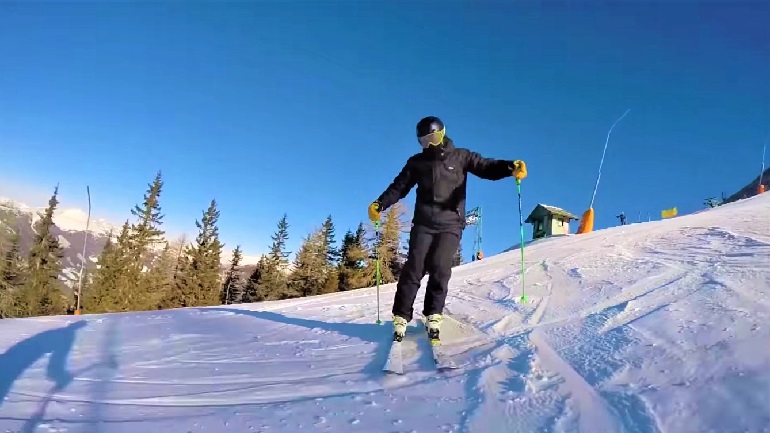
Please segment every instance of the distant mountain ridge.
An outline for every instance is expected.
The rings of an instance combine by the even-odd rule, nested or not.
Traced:
[[[105,245],[112,225],[103,220],[92,220],[86,242],[85,217],[80,229],[76,228],[81,210],[65,208],[55,211],[54,219],[55,225],[52,229],[52,233],[58,240],[64,252],[64,256],[62,260],[62,273],[60,277],[68,287],[72,288],[76,286],[83,256],[84,241],[86,245],[85,258],[94,264]],[[27,254],[35,235],[33,225],[40,218],[39,213],[42,209],[28,206],[16,201],[0,198],[0,228],[7,233],[18,231],[22,255]]]
[[[752,181],[732,195],[728,197],[724,200],[724,203],[728,203],[736,201],[741,199],[750,197],[757,194],[760,176],[756,176]],[[770,193],[770,166],[761,174],[762,180],[762,184],[765,185],[766,190]]]
[[[64,256],[62,260],[62,273],[59,278],[71,289],[76,287],[82,262],[84,242],[86,242],[86,250],[85,254],[86,262],[96,263],[107,241],[112,230],[114,240],[119,233],[121,227],[106,220],[92,218],[88,225],[88,231],[86,239],[86,224],[88,217],[87,213],[77,208],[58,208],[54,214],[54,226],[51,233],[56,236],[64,252]],[[7,233],[19,232],[21,251],[24,256],[27,254],[35,234],[33,227],[44,207],[32,207],[18,201],[0,197],[0,231]],[[242,272],[245,272],[259,261],[260,256],[252,256],[244,255],[242,262]],[[225,249],[222,253],[222,269],[228,269],[233,252]]]

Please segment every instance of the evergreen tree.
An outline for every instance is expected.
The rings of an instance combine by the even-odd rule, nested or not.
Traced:
[[[403,205],[398,202],[386,212],[385,217],[380,228],[380,233],[379,240],[375,239],[373,247],[373,254],[370,260],[368,271],[369,275],[369,281],[371,285],[376,284],[375,261],[379,256],[381,275],[381,283],[384,284],[395,282],[403,266],[403,261],[400,256],[401,234],[405,227],[405,223],[402,220],[404,213]]]
[[[9,318],[15,316],[15,311],[13,304],[13,295],[12,293],[4,282],[0,282],[0,319]]]
[[[219,239],[217,223],[220,213],[217,209],[216,201],[212,200],[208,208],[204,213],[202,219],[196,222],[199,232],[194,245],[188,248],[189,265],[184,268],[183,275],[177,280],[172,297],[175,304],[181,307],[202,306],[208,306],[218,304],[222,281],[220,277],[221,255],[223,246]]]
[[[52,234],[52,228],[54,227],[53,216],[58,204],[58,185],[57,185],[46,209],[34,225],[35,235],[29,252],[28,263],[29,274],[27,280],[17,298],[17,307],[22,316],[36,316],[65,314],[65,301],[59,276],[62,270],[61,261],[64,254],[57,237]]]
[[[287,216],[285,213],[279,221],[277,230],[271,237],[272,241],[273,241],[270,247],[270,258],[279,269],[285,268],[288,264],[288,259],[290,252],[285,251],[286,243],[288,239],[288,230],[289,226],[287,220]]]
[[[229,269],[226,275],[225,282],[223,283],[220,298],[221,304],[230,304],[239,303],[242,301],[243,287],[239,272],[240,270],[240,263],[242,259],[242,252],[241,247],[239,244],[233,251]]]
[[[346,291],[360,288],[368,286],[369,281],[366,261],[370,254],[366,246],[365,235],[365,229],[363,223],[360,222],[355,234],[351,233],[350,230],[346,233],[341,250],[341,259],[338,272],[339,276],[339,291]]]
[[[321,291],[322,294],[333,293],[339,291],[339,286],[340,278],[339,271],[338,267],[327,267],[327,270],[325,276],[323,289]]]
[[[24,282],[24,269],[23,262],[20,251],[20,241],[18,231],[14,231],[10,234],[7,251],[2,251],[2,259],[0,262],[0,319],[15,316],[13,301],[14,296],[19,292]]]
[[[265,265],[259,269],[259,279],[258,283],[255,287],[261,297],[266,300],[275,300],[292,298],[297,296],[297,293],[288,286],[288,279],[287,277],[289,252],[285,251],[286,243],[288,239],[288,230],[287,215],[284,213],[278,224],[277,231],[271,236],[272,242],[269,255]]]
[[[349,251],[352,247],[355,239],[354,235],[349,228],[344,235],[341,246],[339,250],[341,259],[339,265],[341,268],[345,263],[345,259],[347,256]]]
[[[330,214],[321,227],[322,237],[323,242],[322,247],[325,252],[325,262],[323,268],[324,281],[323,286],[319,293],[332,293],[338,291],[339,283],[339,275],[337,267],[340,261],[341,255],[341,251],[335,246],[335,228]]]
[[[136,204],[130,212],[139,220],[132,227],[134,246],[134,253],[144,253],[146,248],[162,241],[162,237],[165,232],[160,229],[164,215],[161,214],[159,200],[163,185],[162,174],[158,171],[152,183],[148,185],[148,189],[144,195],[142,206]]]
[[[121,244],[121,248],[128,252],[128,259],[124,266],[125,278],[133,282],[131,287],[127,291],[122,311],[145,310],[157,305],[157,297],[155,293],[154,281],[150,281],[147,272],[152,266],[158,255],[156,246],[164,242],[164,231],[160,229],[163,217],[159,201],[163,185],[161,172],[159,170],[143,196],[142,205],[136,204],[131,212],[137,221],[131,225],[131,234],[126,243]]]
[[[241,302],[244,303],[252,303],[262,301],[266,299],[267,286],[267,274],[270,272],[271,262],[267,255],[262,255],[254,270],[247,280],[243,292]]]
[[[348,229],[343,238],[340,250],[341,259],[338,266],[338,276],[339,280],[338,287],[338,291],[346,291],[352,289],[349,279],[350,272],[354,269],[356,264],[351,262],[350,253],[353,247],[354,247],[355,237],[350,229]]]
[[[125,297],[131,294],[131,285],[136,283],[131,282],[125,269],[129,261],[129,254],[128,249],[131,232],[129,222],[125,221],[115,242],[111,231],[108,239],[97,261],[97,266],[82,292],[81,309],[89,313],[99,313],[124,311]]]
[[[0,280],[11,290],[22,286],[24,279],[24,266],[20,248],[20,236],[16,230],[10,236],[8,249],[4,253],[0,268],[2,271],[0,274]]]
[[[160,207],[159,200],[163,185],[161,172],[159,171],[143,196],[142,205],[137,204],[131,210],[131,214],[137,219],[133,224],[125,221],[115,242],[110,238],[99,257],[97,267],[83,292],[82,308],[89,313],[131,311],[155,309],[169,290],[170,278],[167,274],[172,254],[168,244],[158,253],[155,246],[163,242],[164,231],[160,229],[163,217]]]
[[[305,238],[297,254],[289,282],[289,288],[300,296],[310,296],[320,294],[324,292],[326,281],[327,256],[326,239],[326,231],[324,225],[320,229],[312,233]]]
[[[325,241],[327,261],[328,264],[333,267],[337,265],[341,257],[341,251],[335,246],[335,228],[330,214],[325,221],[322,227]]]
[[[154,260],[149,270],[144,276],[144,281],[147,286],[147,296],[141,306],[141,310],[158,309],[162,305],[163,299],[169,296],[173,283],[173,276],[177,261],[177,257],[175,254],[175,248],[167,241],[162,251]]]
[[[188,254],[191,248],[189,247],[178,256],[174,275],[173,275],[171,287],[168,292],[167,296],[162,299],[161,304],[162,309],[179,308],[191,306],[187,304],[188,300],[187,295],[190,291],[190,287],[196,283],[190,279],[191,271],[191,260]]]

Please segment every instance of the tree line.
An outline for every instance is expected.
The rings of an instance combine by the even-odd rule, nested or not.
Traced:
[[[331,214],[304,238],[292,261],[286,247],[290,228],[286,213],[279,220],[267,254],[263,255],[252,271],[244,272],[241,245],[234,247],[229,267],[221,264],[224,246],[219,237],[218,221],[220,214],[214,199],[195,222],[199,232],[193,242],[188,242],[184,236],[172,242],[165,238],[160,201],[164,183],[159,171],[146,190],[142,202],[131,209],[133,222],[126,220],[116,234],[111,232],[95,264],[88,261],[82,280],[80,303],[77,298],[77,288],[69,291],[61,280],[63,248],[50,230],[54,225],[53,216],[59,202],[57,186],[45,209],[33,225],[35,235],[27,252],[22,255],[18,228],[5,226],[0,238],[0,318],[41,316],[73,313],[76,305],[85,313],[127,312],[278,300],[344,291],[373,286],[375,282],[375,260],[379,256],[382,285],[396,281],[405,260],[401,239],[409,226],[403,221],[404,209],[400,202],[386,212],[378,234],[366,229],[361,222],[354,231],[348,229],[339,245],[335,239],[335,228]],[[458,249],[455,264],[461,263],[461,253]]]

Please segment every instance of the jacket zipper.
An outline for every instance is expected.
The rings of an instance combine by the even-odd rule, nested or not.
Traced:
[[[435,218],[436,198],[436,190],[437,178],[436,171],[437,173],[436,166],[436,160],[431,162],[432,188],[432,202],[430,206],[431,212],[431,219]]]

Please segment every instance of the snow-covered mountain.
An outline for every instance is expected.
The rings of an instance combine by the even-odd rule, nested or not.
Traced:
[[[61,278],[69,288],[75,287],[80,269],[84,243],[88,232],[88,239],[86,245],[86,261],[90,260],[95,263],[103,248],[111,231],[116,238],[122,225],[113,223],[104,219],[92,218],[88,223],[88,214],[81,209],[72,207],[59,207],[54,214],[55,227],[53,233],[58,239],[65,253]],[[0,230],[19,229],[22,251],[26,252],[34,237],[33,225],[40,217],[40,213],[44,211],[45,207],[33,207],[21,202],[8,199],[0,198]],[[241,263],[245,267],[244,272],[250,271],[259,260],[261,256],[244,255]],[[232,251],[224,250],[221,259],[223,270],[228,267],[232,256]],[[158,250],[163,247],[159,243]],[[89,230],[86,232],[87,221]]]
[[[440,373],[435,370],[425,335],[413,321],[404,346],[405,375],[386,375],[381,371],[389,349],[392,284],[382,286],[379,311],[374,288],[304,298],[244,305],[105,315],[69,316],[0,320],[0,431],[169,432],[454,432],[458,433],[551,432],[615,433],[621,432],[760,433],[770,429],[770,199],[769,193],[691,215],[539,241],[525,247],[525,274],[521,274],[519,251],[512,251],[454,268],[443,331],[446,351],[454,356],[461,368]],[[520,302],[523,277],[528,303]],[[385,322],[376,325],[377,311]],[[415,309],[421,310],[422,290]]]
[[[54,214],[54,220],[55,226],[52,230],[52,234],[57,237],[64,252],[64,257],[62,263],[63,268],[61,278],[69,288],[73,288],[77,282],[82,260],[84,243],[86,247],[85,254],[86,260],[96,261],[106,242],[111,229],[115,228],[116,234],[118,229],[106,220],[94,219],[90,221],[88,233],[86,229],[87,214],[78,208],[58,208]],[[21,202],[0,198],[0,229],[19,231],[22,252],[27,252],[35,236],[33,225],[38,221],[44,208],[31,207]]]

